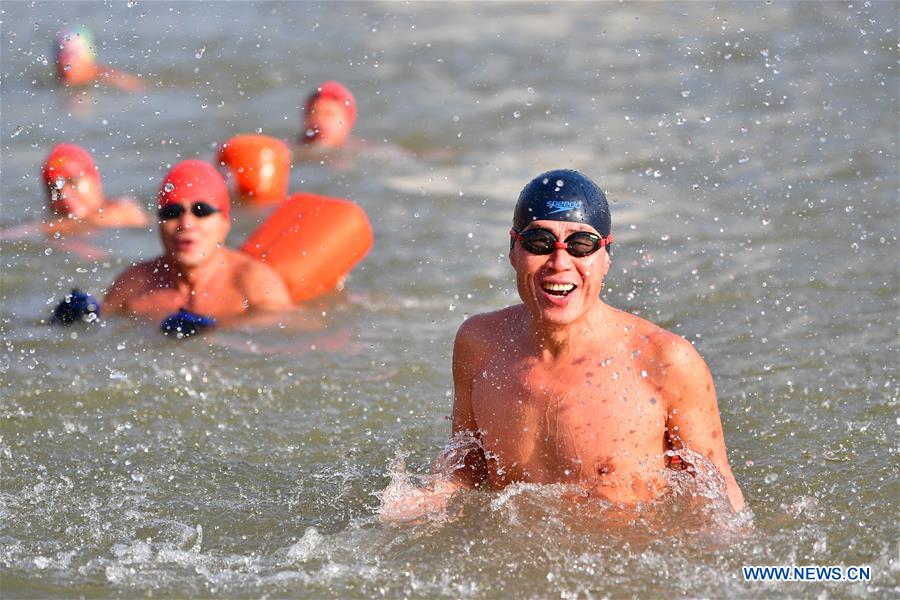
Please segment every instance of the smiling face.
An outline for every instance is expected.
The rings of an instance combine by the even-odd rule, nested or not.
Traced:
[[[185,269],[193,269],[206,263],[224,243],[230,229],[230,222],[220,211],[203,217],[197,217],[191,211],[193,201],[185,200],[177,203],[185,209],[181,216],[161,221],[159,225],[160,236],[166,256],[178,266]]]
[[[352,127],[352,123],[348,113],[348,108],[345,103],[335,98],[320,96],[311,102],[306,112],[305,123],[306,132],[305,136],[307,143],[314,143],[329,147],[340,146],[348,137]]]
[[[609,257],[604,247],[586,257],[577,258],[572,256],[564,249],[555,249],[548,255],[536,255],[525,250],[520,242],[516,242],[510,253],[510,261],[516,272],[517,287],[520,297],[534,319],[541,324],[557,327],[570,325],[578,321],[598,303],[604,278],[609,268]],[[575,232],[582,231],[598,233],[592,226],[577,222],[540,220],[531,223],[525,230],[546,229],[554,233],[559,241],[563,241]]]

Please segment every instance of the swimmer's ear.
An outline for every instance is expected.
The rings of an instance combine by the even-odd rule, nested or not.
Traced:
[[[604,277],[608,272],[609,268],[611,264],[611,257],[608,251],[604,247],[602,255],[602,266]]]

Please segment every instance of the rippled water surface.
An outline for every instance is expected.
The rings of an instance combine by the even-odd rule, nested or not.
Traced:
[[[159,252],[155,231],[102,232],[88,240],[108,253],[95,261],[78,258],[39,238],[2,242],[0,589],[3,596],[501,597],[712,596],[892,597],[900,593],[897,516],[898,482],[898,4],[894,2],[442,4],[430,3],[32,3],[2,2],[2,161],[0,227],[44,217],[39,165],[53,143],[72,140],[94,151],[108,194],[132,194],[150,205],[167,166],[185,157],[212,158],[214,145],[233,135],[256,130],[288,140],[296,137],[304,95],[323,79],[341,79],[357,94],[361,115],[355,133],[367,142],[360,154],[295,164],[291,188],[354,199],[372,216],[376,245],[341,292],[268,326],[251,323],[180,343],[161,337],[151,323],[113,318],[94,328],[53,329],[38,323],[74,284],[99,294],[126,265]],[[527,485],[457,498],[444,518],[393,527],[378,520],[378,493],[391,482],[413,485],[447,441],[451,398],[450,355],[453,333],[465,317],[516,301],[506,236],[517,191],[535,174],[556,167],[577,167],[598,181],[611,198],[616,242],[605,298],[693,340],[714,372],[732,465],[751,512],[736,518],[682,495],[636,513],[565,499],[565,489]],[[96,34],[101,61],[143,74],[148,89],[133,96],[103,88],[72,92],[54,86],[49,44],[63,22],[83,23]],[[869,583],[745,583],[741,565],[871,565]],[[265,215],[237,208],[231,242],[238,245]]]

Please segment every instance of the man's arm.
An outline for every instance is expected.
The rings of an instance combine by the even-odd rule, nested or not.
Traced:
[[[116,69],[106,65],[99,66],[99,78],[108,84],[118,89],[129,92],[136,92],[144,89],[144,85],[141,79],[135,75],[123,70]]]
[[[487,479],[486,465],[471,405],[473,362],[477,357],[473,353],[473,324],[471,319],[460,327],[456,337],[453,354],[453,374],[455,397],[452,412],[452,434],[450,442],[434,463],[432,479],[423,487],[409,487],[392,482],[382,494],[382,503],[378,511],[382,519],[392,522],[415,522],[421,520],[425,515],[443,512],[451,496],[461,489],[471,489],[483,484]]]
[[[453,472],[453,482],[470,489],[483,485],[487,480],[487,466],[472,406],[472,386],[475,376],[480,351],[483,351],[483,345],[479,341],[478,329],[479,317],[473,317],[460,327],[454,344],[452,369],[454,386],[454,401],[452,411],[451,444],[466,444],[454,451],[459,455],[455,460],[463,465]]]
[[[150,225],[150,220],[148,215],[140,206],[137,202],[130,198],[126,197],[122,197],[115,200],[108,201],[103,210],[102,216],[98,223],[100,226],[109,227],[144,227]]]
[[[664,341],[661,351],[662,365],[665,376],[664,392],[667,402],[667,429],[669,438],[675,448],[686,447],[708,459],[720,472],[724,480],[729,501],[734,510],[741,511],[746,503],[729,465],[713,380],[706,363],[690,343],[673,334]]]

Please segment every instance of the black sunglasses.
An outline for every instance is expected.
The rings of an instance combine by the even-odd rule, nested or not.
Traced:
[[[158,217],[160,221],[165,221],[179,218],[185,214],[186,210],[181,204],[168,204],[158,209]],[[190,211],[195,217],[204,218],[221,211],[209,203],[202,201],[191,203]]]
[[[565,249],[571,256],[579,258],[589,256],[601,248],[610,245],[613,240],[612,234],[603,237],[593,233],[584,231],[574,232],[561,243],[554,233],[548,229],[534,228],[520,233],[510,229],[510,234],[513,240],[519,242],[527,252],[538,255],[548,255],[559,249]]]

